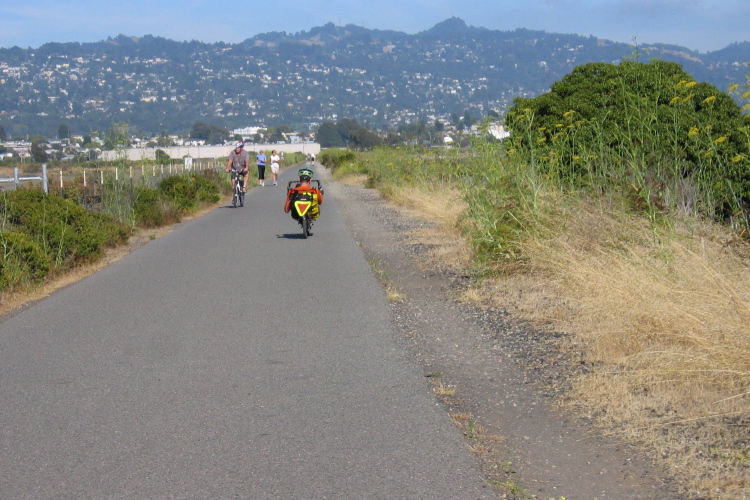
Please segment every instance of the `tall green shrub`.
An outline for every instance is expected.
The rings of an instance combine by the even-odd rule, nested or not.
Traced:
[[[113,244],[126,238],[128,233],[126,228],[107,215],[90,213],[74,202],[54,194],[46,195],[43,191],[35,189],[31,190],[23,189],[4,194],[0,198],[0,212],[3,216],[3,228],[7,231],[22,233],[32,238],[56,266],[64,266],[76,261],[94,259],[100,256],[105,246]]]
[[[163,224],[165,218],[161,208],[160,196],[157,190],[147,186],[141,186],[136,188],[134,198],[134,207],[133,207],[136,224],[145,227],[157,227]]]
[[[512,134],[512,153],[561,186],[627,190],[653,210],[687,205],[715,213],[729,210],[740,201],[750,202],[750,163],[737,160],[747,153],[747,144],[740,132],[743,126],[740,108],[730,96],[707,83],[698,83],[675,63],[656,61],[647,64],[629,61],[620,64],[592,63],[578,67],[552,86],[550,92],[535,98],[518,98],[507,115],[506,125]],[[704,197],[685,203],[684,197],[696,185]]]
[[[188,212],[196,208],[199,203],[213,203],[218,202],[220,198],[218,186],[199,174],[189,174],[185,175],[169,177],[160,183],[159,187],[160,193],[175,203],[177,209],[180,211]]]
[[[22,233],[6,232],[0,232],[0,291],[14,288],[22,284],[33,284],[42,281],[50,270],[50,259],[31,236]]]

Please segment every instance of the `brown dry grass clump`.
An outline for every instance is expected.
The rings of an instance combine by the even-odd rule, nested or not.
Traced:
[[[441,186],[437,188],[430,186],[407,186],[398,189],[389,194],[389,199],[394,203],[412,215],[417,214],[420,218],[428,220],[433,225],[428,229],[414,232],[412,236],[414,242],[423,244],[430,249],[430,264],[451,268],[465,267],[470,261],[472,257],[472,251],[469,244],[458,230],[458,221],[466,209],[467,205],[459,191]]]

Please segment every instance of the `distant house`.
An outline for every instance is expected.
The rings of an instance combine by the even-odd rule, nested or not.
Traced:
[[[510,132],[506,130],[504,126],[499,124],[493,124],[488,131],[492,136],[498,140],[502,140],[511,136]]]

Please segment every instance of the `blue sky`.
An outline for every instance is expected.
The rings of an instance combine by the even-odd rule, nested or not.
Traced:
[[[559,33],[573,33],[631,43],[635,37],[639,43],[663,43],[680,45],[703,52],[717,50],[735,42],[750,41],[750,0],[472,0],[468,1],[444,0],[299,0],[242,2],[238,1],[179,0],[108,2],[97,0],[39,0],[28,4],[22,1],[4,0],[0,23],[0,47],[37,47],[48,42],[93,42],[120,35],[139,36],[148,34],[176,40],[222,41],[236,43],[261,33],[272,31],[306,31],[329,22],[344,25],[350,23],[372,29],[394,30],[415,34],[453,16],[461,18],[469,25],[498,30],[531,29]]]

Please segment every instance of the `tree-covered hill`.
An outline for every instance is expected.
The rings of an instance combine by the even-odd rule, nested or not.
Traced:
[[[81,134],[107,128],[113,123],[127,123],[149,133],[186,133],[196,120],[228,128],[285,124],[302,127],[347,117],[373,127],[391,127],[420,120],[449,122],[452,114],[482,116],[492,111],[503,113],[516,97],[534,97],[577,67],[588,62],[617,62],[635,56],[645,59],[658,58],[679,63],[698,80],[726,89],[732,81],[744,81],[750,56],[750,43],[736,43],[719,51],[703,54],[678,46],[633,46],[592,37],[527,30],[499,31],[470,26],[453,17],[425,31],[413,35],[392,31],[372,30],[353,25],[337,26],[332,23],[297,33],[274,32],[257,35],[238,44],[190,42],[178,42],[154,36],[130,37],[122,35],[95,43],[50,43],[34,49],[17,47],[0,49],[0,123],[11,136],[37,134],[53,136],[61,123],[69,125],[71,132]]]

